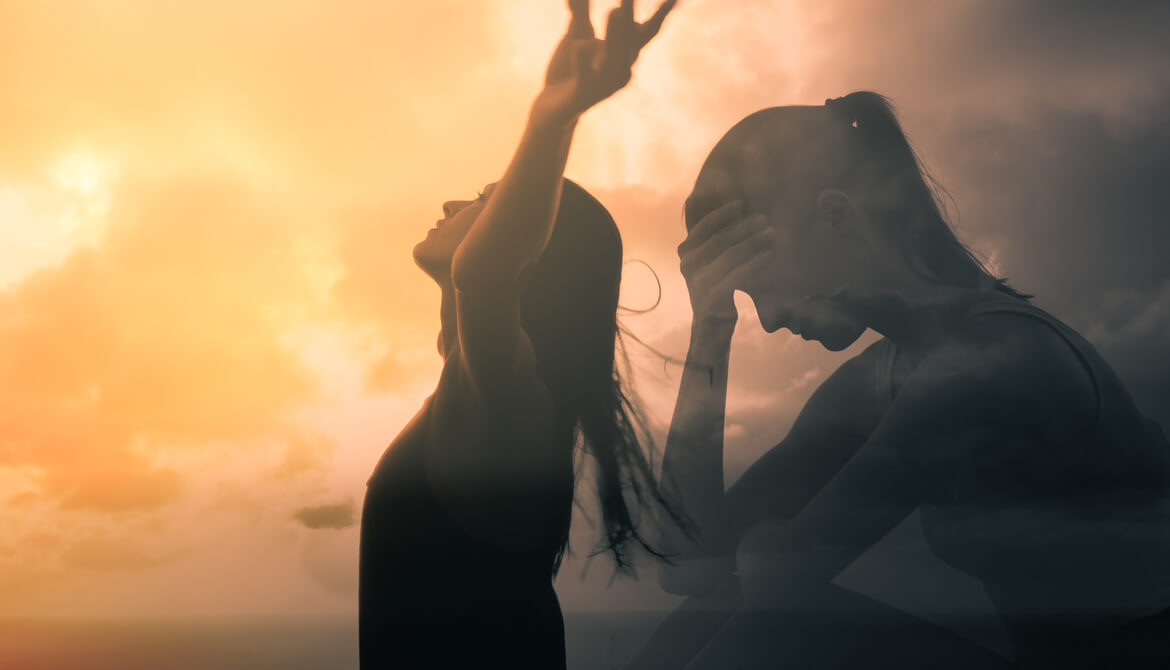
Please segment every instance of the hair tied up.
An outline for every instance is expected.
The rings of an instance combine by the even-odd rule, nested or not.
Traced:
[[[825,106],[828,111],[844,121],[850,126],[854,128],[858,128],[858,123],[855,114],[850,114],[845,108],[846,106],[844,97],[830,98],[825,100]]]

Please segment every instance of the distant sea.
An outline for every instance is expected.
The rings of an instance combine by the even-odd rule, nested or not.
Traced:
[[[0,618],[0,670],[357,670],[357,623],[355,617],[290,619],[86,620]],[[565,612],[569,670],[612,670],[633,658],[665,613],[583,613]]]

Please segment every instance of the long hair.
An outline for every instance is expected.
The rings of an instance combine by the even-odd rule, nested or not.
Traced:
[[[638,439],[642,419],[626,389],[615,357],[620,343],[617,310],[622,261],[622,241],[615,222],[603,205],[577,184],[565,178],[554,228],[545,250],[528,277],[521,304],[521,322],[532,343],[539,373],[557,406],[560,423],[595,460],[597,489],[604,535],[601,550],[610,552],[619,571],[632,569],[627,553],[632,541],[659,557],[639,532],[631,505],[658,504],[675,516],[659,492],[651,466]],[[553,569],[558,569],[568,544],[569,508],[562,524],[564,532]]]
[[[834,179],[844,186],[861,187],[874,196],[869,203],[912,270],[929,281],[974,288],[989,285],[1002,292],[1026,300],[1034,296],[1018,292],[1007,283],[1007,279],[998,277],[957,238],[940,205],[940,196],[946,192],[924,166],[903,131],[890,99],[874,92],[860,91],[826,101],[825,107],[838,123],[839,132],[831,170]]]

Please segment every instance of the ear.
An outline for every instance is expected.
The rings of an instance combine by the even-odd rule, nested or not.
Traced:
[[[857,210],[851,198],[845,193],[838,189],[823,189],[818,195],[817,202],[817,222],[840,234],[850,232],[857,221]]]

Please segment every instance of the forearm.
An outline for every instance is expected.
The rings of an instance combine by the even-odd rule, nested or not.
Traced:
[[[457,250],[452,261],[452,283],[461,291],[487,291],[511,286],[526,267],[538,259],[551,235],[560,197],[563,174],[576,121],[555,121],[531,113],[518,147],[504,174],[496,184],[486,204]]]
[[[727,543],[722,533],[725,510],[723,463],[723,443],[730,343],[733,325],[697,319],[692,326],[690,345],[664,453],[661,480],[662,493],[694,524],[694,537],[688,539],[675,524],[661,523],[662,541],[672,553],[706,555]]]

